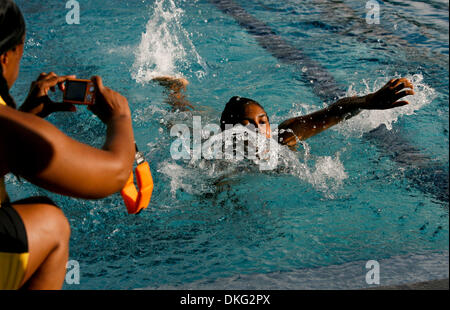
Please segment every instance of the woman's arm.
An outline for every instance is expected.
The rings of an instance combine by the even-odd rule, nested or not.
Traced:
[[[31,114],[17,111],[6,107],[0,109],[0,148],[9,171],[23,177],[33,183],[46,189],[57,193],[74,197],[92,199],[102,198],[121,190],[130,175],[135,153],[131,117],[127,100],[119,94],[103,86],[100,78],[96,76],[93,80],[96,86],[96,103],[91,109],[107,126],[106,142],[104,147],[100,150],[78,142],[67,136],[51,124],[44,120]]]
[[[340,99],[335,103],[326,108],[310,114],[286,120],[279,127],[279,137],[280,143],[293,146],[297,143],[297,140],[305,140],[337,124],[358,114],[361,110],[368,109],[376,109],[380,110],[389,109],[402,106],[409,103],[406,101],[396,101],[406,96],[414,94],[413,85],[405,78],[393,79],[377,92],[361,97],[352,97]]]

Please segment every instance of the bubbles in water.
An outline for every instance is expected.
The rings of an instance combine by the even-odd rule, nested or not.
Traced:
[[[40,44],[37,40],[36,42],[33,38],[30,38],[26,43],[27,47],[41,47],[41,42]]]
[[[132,71],[132,77],[139,83],[148,83],[153,77],[164,75],[181,76],[181,70],[193,67],[200,67],[200,70],[195,70],[195,74],[200,80],[206,73],[206,64],[202,58],[198,53],[191,39],[189,34],[183,27],[181,22],[184,12],[181,8],[178,8],[173,0],[157,0],[153,7],[153,13],[146,26],[146,30],[142,35],[141,41],[137,49]]]

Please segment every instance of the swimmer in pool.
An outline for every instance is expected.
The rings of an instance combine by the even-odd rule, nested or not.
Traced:
[[[397,79],[391,79],[386,85],[376,92],[361,97],[355,96],[341,99],[327,107],[310,114],[288,119],[281,123],[278,127],[279,131],[278,143],[291,147],[295,146],[299,141],[305,140],[333,126],[358,114],[363,110],[385,110],[400,107],[410,103],[402,98],[414,94],[413,86],[410,81],[405,78],[399,78]],[[222,131],[225,130],[225,125],[233,125],[240,124],[244,126],[253,125],[259,132],[267,137],[271,137],[271,129],[268,115],[261,104],[251,99],[239,97],[232,97],[226,105],[222,113],[220,123]],[[167,76],[155,77],[154,81],[165,87],[168,94],[168,103],[178,110],[194,110],[194,106],[188,101],[185,92],[189,83],[186,79]]]

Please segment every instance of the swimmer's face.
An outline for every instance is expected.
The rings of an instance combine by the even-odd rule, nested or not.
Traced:
[[[22,43],[0,56],[0,60],[2,67],[3,71],[3,75],[7,83],[9,88],[11,88],[17,79],[19,74],[20,66],[20,62],[23,55],[24,49],[24,44],[25,38],[24,36]]]
[[[269,138],[271,137],[271,133],[269,120],[267,114],[264,109],[262,109],[258,104],[250,103],[245,105],[244,112],[240,122],[243,126],[247,126],[252,125],[258,129],[259,133]]]

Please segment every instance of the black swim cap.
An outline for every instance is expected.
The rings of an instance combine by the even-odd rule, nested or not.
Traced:
[[[0,56],[11,50],[22,43],[26,30],[25,22],[22,13],[13,0],[0,0]],[[13,108],[17,107],[14,100],[10,95],[8,86],[3,74],[2,66],[0,64],[0,95],[7,105]]]
[[[21,44],[26,31],[26,28],[24,18],[20,10],[17,6],[14,1],[10,0],[0,0],[0,55],[1,55],[10,50]]]
[[[248,104],[257,104],[260,108],[264,110],[262,106],[257,102],[251,99],[237,96],[233,96],[226,105],[224,110],[222,113],[220,123],[221,130],[223,131],[226,129],[224,125],[228,124],[233,126],[241,122],[241,119],[243,115],[245,110],[245,106]]]

